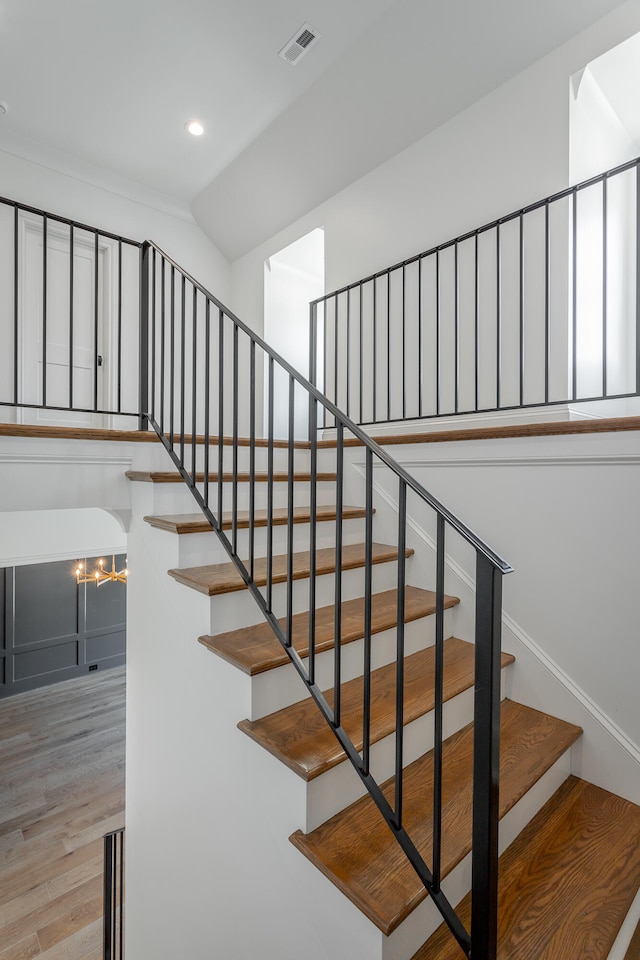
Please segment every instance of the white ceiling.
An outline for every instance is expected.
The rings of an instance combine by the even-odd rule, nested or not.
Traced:
[[[213,241],[231,261],[420,137],[619,4],[616,0],[393,0],[234,0],[0,0],[0,98],[10,109],[0,120],[0,149],[43,158],[60,169],[81,163],[84,177],[99,181],[108,174],[162,195],[175,207],[190,210]],[[306,20],[322,37],[294,68],[276,54]],[[185,133],[184,122],[197,116],[207,128],[198,140]]]

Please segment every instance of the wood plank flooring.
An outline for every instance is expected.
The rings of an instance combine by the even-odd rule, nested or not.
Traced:
[[[125,667],[120,667],[89,677],[71,680],[0,701],[0,960],[99,960],[102,956],[102,906],[103,834],[124,826],[125,718]]]

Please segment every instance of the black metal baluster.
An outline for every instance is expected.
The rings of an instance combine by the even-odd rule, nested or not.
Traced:
[[[396,722],[395,745],[395,823],[398,828],[402,827],[403,815],[403,774],[404,734],[404,651],[405,619],[406,513],[407,490],[405,481],[399,478],[398,520],[398,565],[397,588],[397,635],[396,658]]]
[[[69,364],[69,410],[73,409],[73,391],[74,369],[74,261],[74,225],[70,223],[69,244],[70,255],[69,260],[69,356],[68,362]]]
[[[369,776],[370,768],[371,720],[371,683],[372,661],[372,555],[373,533],[373,456],[372,451],[368,446],[366,450],[365,473],[365,586],[364,609],[364,636],[363,721],[363,745],[362,754],[363,772]]]
[[[233,420],[232,474],[232,545],[233,553],[237,555],[238,527],[238,456],[239,448],[238,444],[239,416],[239,366],[238,343],[238,328],[234,323],[233,332],[233,406],[232,410]]]
[[[290,374],[289,381],[288,434],[288,467],[287,490],[288,497],[287,534],[287,573],[286,642],[287,646],[292,646],[293,594],[294,518],[294,458],[295,454],[294,443],[295,415],[295,379]]]
[[[256,448],[255,440],[256,426],[256,413],[255,409],[256,399],[256,341],[251,338],[250,345],[250,393],[249,456],[249,566],[250,580],[254,582],[255,566],[255,470]]]
[[[351,367],[350,352],[351,328],[350,306],[351,307],[350,298],[351,291],[349,287],[346,292],[347,305],[346,310],[346,329],[347,333],[346,356],[346,410],[347,416],[350,416],[350,371]]]
[[[105,960],[113,960],[113,921],[115,910],[113,895],[113,845],[111,836],[107,835],[104,839],[103,897],[104,906],[103,939],[104,956]]]
[[[363,373],[364,369],[363,362],[364,337],[363,322],[363,287],[361,283],[359,286],[359,419],[359,423],[363,423]]]
[[[406,419],[406,269],[404,265],[402,267],[402,392],[402,401],[403,419]]]
[[[165,342],[166,332],[165,328],[166,314],[166,262],[163,255],[161,263],[161,280],[162,284],[161,303],[161,321],[160,354],[160,431],[164,435],[165,411]]]
[[[433,820],[433,874],[435,891],[439,891],[441,879],[442,831],[442,778],[443,756],[443,695],[444,673],[444,584],[445,562],[445,521],[441,514],[437,514],[436,556],[436,620],[435,624],[434,731],[434,797]]]
[[[317,431],[315,427],[318,418],[317,407],[318,400],[314,397],[310,397],[310,421],[312,429],[310,431],[310,519],[309,542],[310,565],[309,582],[309,649],[308,668],[309,684],[315,684],[315,646],[316,624],[316,555],[317,533]]]
[[[174,427],[175,385],[175,268],[172,264],[171,269],[171,299],[170,322],[170,419],[169,423],[170,427],[170,443],[173,448],[175,438]]]
[[[373,370],[372,381],[372,423],[377,422],[376,403],[377,367],[377,282],[375,276],[372,281],[373,313],[373,361],[372,366]]]
[[[422,285],[423,259],[421,256],[418,261],[418,355],[417,359],[418,369],[418,416],[423,417],[423,331],[422,302]]]
[[[635,332],[636,342],[635,346],[636,356],[636,394],[640,395],[640,163],[636,163],[636,207],[635,211],[636,223],[635,242],[636,240],[636,261],[635,284],[636,320],[636,328]]]
[[[391,291],[390,272],[387,272],[387,362],[387,421],[391,420],[391,329]]]
[[[98,410],[98,398],[99,392],[98,381],[99,357],[99,239],[97,231],[94,236],[94,386],[93,409]],[[147,400],[147,411],[148,409],[148,398]]]
[[[545,203],[545,289],[544,293],[545,297],[545,403],[549,403],[550,352],[550,257],[551,253],[550,238],[549,203]]]
[[[339,351],[338,346],[338,294],[336,293],[334,297],[334,402],[336,406],[340,406],[338,398],[339,389],[338,386],[339,381],[338,378],[339,375],[338,370],[338,355]]]
[[[479,263],[479,237],[477,231],[475,234],[474,257],[474,289],[475,293],[474,308],[474,329],[475,351],[475,371],[474,375],[475,381],[474,387],[475,393],[475,411],[479,411],[479,324],[480,302],[480,286]]]
[[[209,507],[209,487],[210,439],[210,377],[211,355],[210,318],[210,301],[207,296],[205,303],[205,336],[204,359],[204,376],[205,380],[204,393],[204,461],[203,465],[204,495],[205,506]]]
[[[479,550],[476,555],[476,607],[474,739],[473,789],[472,892],[472,957],[495,957],[497,946],[498,825],[499,805],[501,616],[502,575]]]
[[[436,415],[440,415],[440,345],[441,323],[441,300],[440,277],[440,250],[436,249],[436,279],[435,286],[436,308],[436,334],[435,357],[436,402]]]
[[[576,401],[577,395],[577,248],[578,244],[577,223],[577,202],[578,194],[575,188],[572,194],[573,199],[572,208],[572,234],[573,238],[572,251],[572,382],[573,386],[572,391],[572,399]]]
[[[328,325],[327,308],[328,300],[323,298],[323,347],[324,351],[323,370],[323,378],[324,394],[328,396],[328,349],[327,345],[328,341]],[[323,407],[323,428],[326,429],[327,425],[327,414],[326,407]]]
[[[154,247],[152,251],[151,304],[151,312],[150,316],[151,328],[151,381],[150,402],[149,407],[151,416],[155,421],[155,378],[156,356],[156,322],[157,274],[156,251]],[[121,318],[119,314],[118,321],[118,340],[120,343]],[[118,352],[118,366],[120,362],[120,356]],[[119,375],[119,365],[118,367],[118,377]]]
[[[19,332],[19,240],[19,210],[17,206],[14,206],[14,277],[14,385],[14,402],[17,406],[19,395],[19,358],[18,354]]]
[[[343,529],[343,482],[344,460],[344,427],[342,422],[338,422],[336,436],[336,451],[337,455],[336,472],[336,508],[335,565],[334,631],[334,701],[333,710],[335,727],[340,726],[341,718],[341,661],[342,581]]]
[[[459,310],[459,260],[458,243],[456,242],[454,246],[454,363],[455,367],[454,376],[454,410],[457,415],[459,408],[459,366],[460,362],[459,353],[459,325],[460,321]]]
[[[122,409],[122,313],[123,301],[122,278],[122,240],[118,239],[118,289],[117,312],[117,410],[119,414]],[[153,328],[154,342],[152,366],[152,397],[155,397],[155,386],[156,356],[155,349],[156,315],[154,306],[153,323]],[[155,269],[155,248],[154,250],[154,271]],[[155,418],[154,408],[152,408],[152,414]]]
[[[197,482],[197,430],[196,426],[197,422],[197,313],[198,303],[197,299],[198,293],[196,286],[192,287],[193,292],[192,341],[192,416],[191,433],[192,477],[194,484]]]
[[[225,368],[224,343],[224,311],[219,307],[218,318],[219,322],[218,341],[218,407],[217,472],[218,494],[217,498],[218,504],[218,519],[219,529],[223,530],[224,462],[224,372]]]
[[[139,360],[138,408],[139,413],[138,420],[138,430],[148,430],[148,341],[149,307],[149,244],[144,244],[140,247],[139,258]]]
[[[602,307],[602,397],[607,397],[607,351],[608,287],[607,279],[608,267],[608,233],[607,229],[608,213],[608,179],[605,175],[602,182]]]
[[[183,273],[181,276],[181,318],[180,322],[181,328],[180,363],[180,463],[184,467],[185,425],[185,398],[186,374],[186,279]]]
[[[499,221],[496,227],[496,409],[500,409],[501,395],[501,354],[502,320],[501,281],[501,246],[500,225]]]
[[[47,271],[48,266],[47,259],[47,217],[43,216],[43,243],[42,266],[42,281],[43,285],[42,294],[42,395],[42,405],[46,408],[47,402],[47,286],[48,282]]]
[[[267,567],[266,588],[267,596],[266,601],[267,611],[272,612],[273,588],[273,513],[274,433],[274,358],[269,355],[268,366],[268,422],[267,487]]]
[[[520,212],[519,219],[519,346],[520,350],[519,365],[519,389],[520,407],[524,404],[525,349],[525,292],[524,267],[525,263],[524,240],[524,221],[523,214]]]
[[[119,831],[119,913],[119,960],[123,960],[124,952],[124,830]]]

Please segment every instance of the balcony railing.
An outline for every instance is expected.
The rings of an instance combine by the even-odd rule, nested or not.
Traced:
[[[631,398],[640,394],[640,239],[640,160],[636,159],[321,297],[311,304],[311,380],[359,425]],[[321,426],[333,427],[332,417],[324,415]]]

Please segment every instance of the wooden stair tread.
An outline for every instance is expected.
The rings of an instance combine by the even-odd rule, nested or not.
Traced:
[[[132,481],[159,483],[178,483],[183,482],[183,476],[177,471],[149,471],[127,470],[124,475]],[[336,472],[318,471],[316,475],[317,481],[336,481]],[[310,482],[311,476],[309,471],[296,471],[294,475],[294,482]],[[285,471],[273,471],[273,482],[288,482],[289,474]],[[262,483],[268,482],[268,473],[264,471],[255,471],[255,482]],[[236,478],[238,482],[245,483],[250,482],[250,474],[246,471],[238,471]],[[208,473],[209,484],[217,483],[219,478],[218,474],[215,470]],[[223,482],[232,482],[234,478],[233,472],[225,471],[222,475]],[[196,473],[196,482],[203,483],[205,478],[204,472],[200,471]]]
[[[571,776],[559,789],[502,855],[499,862],[499,926],[497,960],[606,960],[622,922],[640,885],[640,807],[591,784]],[[411,960],[459,960],[460,950],[446,928],[440,927]],[[469,930],[470,900],[468,896],[462,902],[459,912]]]
[[[428,894],[369,796],[365,796],[308,834],[298,831],[289,838],[384,934],[390,934]],[[581,734],[580,728],[511,701],[503,701],[501,714],[500,817],[504,816]],[[445,741],[443,769],[443,829],[442,870],[445,877],[471,849],[471,784],[473,748],[473,728],[472,723]],[[404,826],[428,864],[431,858],[432,824],[433,755],[431,751],[404,769]],[[395,780],[391,779],[382,787],[392,805]]]
[[[210,532],[213,528],[201,512],[190,514],[150,516],[142,518],[153,527],[180,535],[193,533]],[[332,505],[317,506],[316,517],[319,522],[334,521],[336,517],[336,507]],[[293,509],[293,523],[309,523],[311,514],[309,506],[300,506]],[[272,525],[286,525],[290,511],[286,508],[274,508],[272,512]],[[363,518],[366,512],[363,507],[343,506],[343,516],[344,520]],[[247,509],[237,512],[237,529],[249,529],[250,514]],[[266,527],[268,523],[268,512],[264,510],[254,510],[254,527]],[[223,529],[232,529],[233,516],[231,512],[224,512],[222,521]]]
[[[262,623],[217,635],[200,637],[199,641],[209,649],[244,672],[252,676],[289,663],[289,659],[267,621]],[[374,634],[395,627],[397,620],[397,590],[388,590],[372,596],[372,616],[371,629]],[[341,639],[343,644],[361,639],[364,635],[364,598],[342,602],[341,609],[342,628]],[[406,586],[405,591],[405,623],[433,614],[435,610],[435,592],[411,586]],[[315,647],[317,653],[330,649],[334,643],[335,606],[330,605],[316,609],[316,624]],[[294,648],[301,657],[307,657],[309,645],[309,613],[305,611],[294,616],[292,622],[292,638]],[[457,597],[444,596],[444,608],[450,608],[460,602]],[[286,630],[286,619],[281,619],[281,627]]]
[[[313,700],[309,698],[255,721],[244,720],[238,724],[239,728],[305,780],[309,781],[346,760],[346,756],[335,736]],[[405,689],[404,724],[409,723],[432,710],[434,705],[434,676],[435,648],[433,646],[405,658]],[[396,666],[394,662],[371,672],[371,743],[375,743],[394,732],[396,717]],[[444,699],[448,700],[472,686],[474,671],[474,646],[456,638],[445,641],[445,672]],[[363,709],[363,678],[359,677],[342,685],[341,723],[358,751],[362,749]],[[514,657],[503,654],[503,667],[513,661]],[[333,690],[324,692],[329,703],[333,704]]]
[[[244,589],[246,585],[232,562],[222,564],[198,566],[180,569],[172,569],[167,572],[179,582],[209,596],[219,595]],[[365,560],[365,544],[344,545],[342,555],[342,569],[346,570],[364,566]],[[316,550],[316,575],[335,572],[335,547],[328,547]],[[293,580],[309,578],[310,566],[310,551],[303,551],[293,554]],[[398,552],[396,548],[384,544],[372,543],[372,563],[377,564],[397,559]],[[286,582],[288,559],[285,554],[272,557],[272,583]],[[254,581],[258,586],[264,586],[267,581],[267,558],[259,558],[255,560]],[[407,557],[413,555],[413,550],[409,548],[404,552]]]

